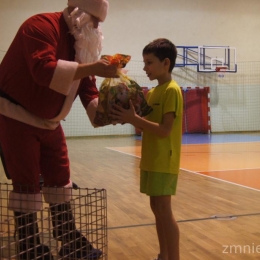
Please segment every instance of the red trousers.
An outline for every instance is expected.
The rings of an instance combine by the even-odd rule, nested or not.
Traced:
[[[70,173],[67,147],[65,137],[61,125],[60,125],[54,130],[47,130],[34,127],[0,115],[0,142],[3,152],[7,171],[10,175],[14,188],[14,192],[19,192],[40,193],[39,177],[42,175],[44,179],[44,186],[58,187],[62,187],[66,185],[70,182]]]

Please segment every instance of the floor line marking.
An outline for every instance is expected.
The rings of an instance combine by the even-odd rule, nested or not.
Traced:
[[[213,216],[202,218],[197,218],[182,220],[178,220],[175,222],[179,223],[183,223],[199,221],[210,220],[218,220],[229,217],[231,219],[235,217],[244,217],[255,216],[259,216],[260,214],[260,212],[256,212],[258,213],[239,214],[226,214],[222,216]],[[153,226],[156,224],[154,223],[145,223],[147,224],[143,224],[127,225],[121,226],[107,227],[108,230],[120,229],[127,228],[143,227],[148,226]]]
[[[253,188],[248,186],[246,186],[232,182],[221,179],[211,176],[206,175],[201,173],[192,171],[182,168],[181,169],[181,170],[194,174],[201,175],[199,176],[204,176],[204,177],[213,179],[224,182],[226,183],[235,185],[241,187],[250,189],[256,191],[260,192],[260,190],[258,189]]]
[[[241,171],[246,170],[255,170],[260,169],[260,168],[242,168],[238,169],[231,169],[217,170],[207,170],[209,171],[201,170],[197,172],[219,172],[226,171],[224,172],[231,171],[238,171],[243,170]]]
[[[137,156],[133,154],[124,152],[114,149],[108,147],[104,147],[107,149],[118,152],[124,154],[132,156],[138,158],[142,158],[139,156]]]
[[[206,177],[207,178],[209,178],[224,182],[226,183],[235,185],[241,187],[256,191],[260,192],[260,190],[258,189],[257,189],[243,185],[228,181],[214,177],[210,176],[197,172],[182,168],[179,169],[190,173],[195,174]],[[107,147],[105,147],[105,148],[113,151],[132,156],[132,157],[141,158],[140,156],[132,155],[134,154],[127,153],[114,149]],[[257,167],[256,169],[258,169]],[[202,170],[201,172],[203,172]]]

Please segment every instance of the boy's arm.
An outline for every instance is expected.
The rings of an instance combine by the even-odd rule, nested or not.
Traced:
[[[148,131],[160,137],[168,137],[170,134],[175,116],[174,113],[175,112],[169,112],[165,114],[164,113],[162,123],[158,123],[152,122],[143,118],[142,118],[137,115],[133,121],[133,125]]]
[[[136,127],[141,129],[146,130],[160,137],[166,137],[170,134],[175,116],[175,112],[169,112],[163,115],[163,118],[162,123],[158,123],[152,122],[146,119],[139,116],[135,113],[134,107],[131,101],[130,102],[130,109],[123,109],[123,108],[119,106],[115,106],[115,109],[112,110],[112,114],[110,116],[115,119],[123,122],[132,124]]]

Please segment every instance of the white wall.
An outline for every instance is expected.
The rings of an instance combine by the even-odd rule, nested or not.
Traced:
[[[141,50],[144,45],[155,38],[160,37],[166,37],[170,39],[177,45],[224,45],[237,47],[238,51],[238,61],[246,61],[259,60],[260,54],[257,50],[260,42],[260,37],[257,33],[260,27],[260,18],[259,14],[260,8],[260,1],[256,0],[251,0],[247,1],[241,0],[234,1],[230,0],[184,0],[186,1],[166,0],[157,1],[151,0],[134,1],[114,0],[111,3],[111,9],[109,18],[104,25],[105,32],[107,32],[106,43],[104,50],[108,52],[112,50],[112,53],[118,50],[122,52],[128,52],[137,60],[141,59]]]
[[[151,0],[110,0],[110,10],[106,22],[102,25],[105,38],[103,54],[113,54],[118,52],[132,55],[132,60],[141,60],[141,50],[146,44],[155,38],[160,37],[166,37],[170,39],[177,45],[224,45],[236,47],[238,61],[260,61],[260,53],[258,50],[260,42],[260,36],[259,32],[260,26],[260,0],[228,0],[163,0],[159,1]],[[0,0],[0,7],[1,12],[0,19],[0,50],[6,50],[10,44],[20,24],[28,17],[37,13],[63,10],[67,4],[67,0],[28,0],[24,1],[18,0]]]
[[[122,53],[131,55],[133,63],[129,63],[129,70],[138,63],[138,67],[134,68],[137,76],[142,69],[142,48],[152,40],[159,37],[167,37],[177,45],[194,46],[204,45],[231,46],[237,48],[237,62],[245,62],[260,61],[260,53],[259,49],[260,43],[260,0],[254,0],[217,0],[163,0],[159,1],[151,0],[110,0],[110,10],[106,21],[102,25],[104,35],[103,54],[109,54]],[[62,11],[67,5],[67,0],[28,0],[24,1],[18,0],[0,0],[0,8],[1,12],[0,19],[0,60],[10,44],[21,23],[28,17],[37,13],[45,12]],[[80,135],[125,134],[133,133],[134,129],[128,125],[93,129],[87,119],[84,123],[85,114],[77,100],[67,120],[63,123],[65,134],[71,135],[72,127]],[[212,101],[213,124],[218,131],[225,130],[219,122],[219,117],[223,121],[225,97],[224,91],[222,100],[218,92],[220,89],[217,84],[211,88],[213,101],[218,97],[217,103]],[[233,117],[238,111],[235,105],[229,114]],[[197,74],[196,78],[201,79],[198,85],[202,82],[208,86],[208,82]],[[146,85],[150,86],[154,83],[148,82],[144,83],[139,81],[140,85]],[[259,108],[254,110],[259,118]],[[242,87],[244,88],[250,87],[250,82]],[[232,91],[236,91],[236,85],[232,85]],[[259,101],[259,92],[255,95]],[[244,107],[239,108],[245,112]],[[142,77],[137,79],[144,81]],[[241,119],[237,118],[237,123]],[[239,84],[241,88],[241,80]],[[81,111],[79,116],[78,111]],[[70,122],[73,122],[71,127]]]

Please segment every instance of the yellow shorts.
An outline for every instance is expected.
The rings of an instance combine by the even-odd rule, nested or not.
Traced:
[[[177,184],[178,178],[178,174],[162,173],[154,172],[150,172],[141,170],[140,173],[140,192],[150,196],[175,195],[176,193]]]

